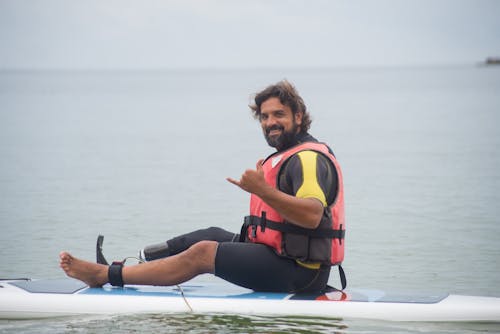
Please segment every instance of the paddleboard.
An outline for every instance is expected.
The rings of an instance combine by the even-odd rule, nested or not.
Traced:
[[[197,313],[280,316],[306,316],[342,319],[372,319],[394,321],[470,322],[500,322],[500,298],[441,294],[404,293],[388,292],[371,289],[348,289],[344,291],[334,290],[324,294],[296,294],[255,292],[223,281],[205,282],[190,281],[178,286],[167,287],[126,285],[125,287],[114,287],[107,285],[101,288],[90,288],[80,281],[68,278],[62,279],[18,279],[0,280],[0,319],[30,319],[82,315],[107,315],[149,313],[176,313],[193,312]]]

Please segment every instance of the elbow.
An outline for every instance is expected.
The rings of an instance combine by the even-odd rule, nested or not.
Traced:
[[[318,228],[321,222],[323,215],[323,208],[321,205],[321,208],[317,208],[316,210],[312,210],[305,216],[304,216],[302,221],[303,223],[303,227],[310,229],[314,229]]]
[[[322,203],[314,199],[313,198],[314,204],[314,209],[310,211],[310,214],[308,218],[308,222],[309,228],[314,229],[318,228],[321,222],[323,216],[324,208]]]
[[[288,215],[284,216],[287,221],[304,228],[310,229],[314,229],[318,228],[321,222],[324,212],[324,208],[322,203],[316,199],[310,198],[302,199],[305,205],[299,206],[294,210],[293,214]]]
[[[312,230],[318,228],[321,222],[322,216],[322,214],[316,214],[311,217],[311,219],[308,224]]]

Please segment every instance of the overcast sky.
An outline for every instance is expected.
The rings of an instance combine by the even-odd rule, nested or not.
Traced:
[[[214,68],[300,67],[378,66],[383,65],[458,64],[479,62],[489,56],[500,56],[500,0],[334,0],[250,0],[246,1],[228,0],[143,0],[139,1],[119,0],[0,0],[0,68]]]

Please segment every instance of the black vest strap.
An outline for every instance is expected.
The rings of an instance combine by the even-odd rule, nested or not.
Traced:
[[[338,267],[340,279],[341,287],[341,289],[338,289],[330,285],[327,285],[324,291],[326,293],[334,291],[344,291],[347,285],[347,281],[345,273],[342,266],[341,265],[337,265]]]
[[[347,281],[345,273],[342,266],[340,265],[338,265],[339,272],[341,284],[342,289],[340,290],[344,290],[345,289],[347,285]]]
[[[309,229],[290,224],[286,224],[269,220],[263,215],[263,217],[253,216],[245,216],[240,236],[240,240],[245,238],[248,227],[252,226],[253,230],[260,226],[262,232],[267,228],[285,233],[289,233],[305,235],[312,238],[321,238],[340,239],[344,239],[345,235],[345,230],[321,229]]]

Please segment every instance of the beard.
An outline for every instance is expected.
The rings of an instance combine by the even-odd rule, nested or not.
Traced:
[[[270,146],[275,148],[279,151],[288,148],[292,146],[296,143],[296,139],[298,126],[294,123],[290,131],[285,131],[283,127],[278,125],[275,125],[265,129],[264,134],[265,138],[267,142]],[[278,136],[270,136],[269,133],[273,130],[280,130],[281,134]]]

